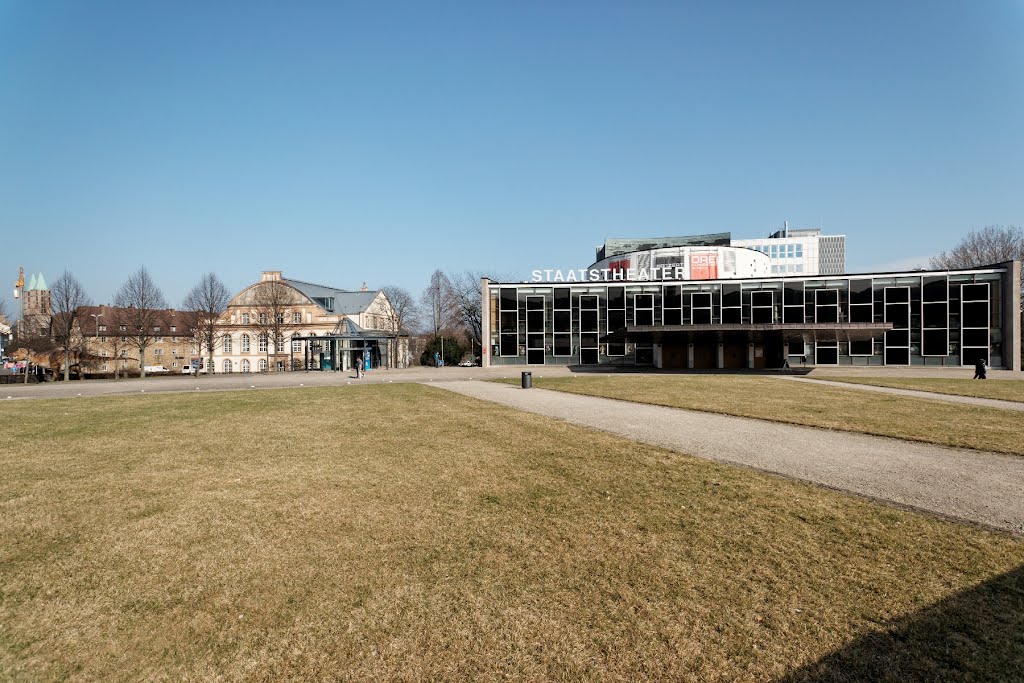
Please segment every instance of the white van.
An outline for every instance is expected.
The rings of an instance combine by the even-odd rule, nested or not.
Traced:
[[[144,366],[145,373],[166,373],[168,372],[167,368],[161,365],[155,365],[151,366]]]

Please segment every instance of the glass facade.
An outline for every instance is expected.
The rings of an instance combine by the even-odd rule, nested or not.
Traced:
[[[616,281],[612,282],[489,284],[484,291],[488,320],[484,330],[490,365],[654,365],[661,367],[779,367],[786,359],[817,365],[972,366],[979,357],[995,368],[1003,366],[1003,299],[1009,275],[1006,269],[991,268],[972,271],[932,272],[688,282]]]

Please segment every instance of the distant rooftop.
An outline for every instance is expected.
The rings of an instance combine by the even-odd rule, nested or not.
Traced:
[[[624,238],[610,238],[602,245],[597,248],[596,261],[622,254],[639,251],[670,247],[699,246],[730,246],[732,233],[726,232],[697,235],[670,237]]]
[[[379,290],[373,291],[349,291],[322,285],[285,278],[281,278],[281,281],[295,288],[330,312],[348,315],[356,315],[366,311],[379,294]]]

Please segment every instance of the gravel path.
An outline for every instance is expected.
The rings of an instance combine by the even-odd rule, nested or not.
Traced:
[[[1024,411],[1024,403],[1012,401],[965,396],[933,392],[886,387],[848,382],[840,382],[811,378],[791,376],[774,376],[773,379],[828,385],[848,389],[853,389],[908,396],[913,397],[990,407],[1009,410]]]
[[[616,434],[635,440],[718,461],[739,464],[1024,535],[1024,457],[955,449],[858,434],[819,429],[537,389],[524,390],[515,386],[481,381],[453,381],[434,384],[439,388]]]

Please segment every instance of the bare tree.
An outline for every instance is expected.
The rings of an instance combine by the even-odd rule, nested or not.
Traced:
[[[69,381],[71,351],[81,346],[81,331],[79,327],[80,307],[92,305],[83,285],[66,269],[51,287],[51,336],[57,347],[63,354],[63,379]]]
[[[401,337],[406,336],[405,353],[408,354],[408,342],[411,332],[418,326],[420,311],[415,299],[406,289],[396,286],[386,286],[381,289],[391,305],[386,317],[390,330],[396,333],[395,353],[391,354],[391,361],[392,367],[399,367],[399,352],[402,348]],[[404,366],[405,359],[401,362]]]
[[[268,371],[273,371],[275,365],[271,361],[270,347],[273,346],[275,356],[282,354],[288,342],[285,337],[296,325],[293,315],[298,312],[297,306],[303,302],[291,287],[279,281],[272,280],[260,283],[252,290],[250,301],[252,308],[250,327],[257,335],[258,343],[262,345],[265,340],[264,352],[266,356]]]
[[[0,319],[9,320],[6,300],[0,297]]]
[[[124,319],[123,312],[121,309],[115,307],[106,309],[106,315],[109,316],[105,322],[110,333],[109,337],[110,343],[110,347],[113,358],[114,377],[115,381],[120,379],[120,372],[121,368],[119,363],[123,362],[129,343],[129,337],[127,331],[128,326]],[[124,331],[120,328],[124,326]]]
[[[230,292],[214,273],[206,273],[184,299],[184,307],[188,312],[189,324],[198,343],[200,355],[205,348],[208,355],[207,372],[212,375],[215,371],[213,359],[215,347],[224,336],[219,330],[219,321],[226,310],[231,298]]]
[[[461,326],[470,340],[473,354],[481,347],[482,331],[482,309],[481,288],[480,284],[483,274],[478,272],[465,271],[452,278],[453,289],[456,303],[458,319]]]
[[[156,337],[161,335],[166,315],[167,303],[161,291],[143,266],[128,278],[116,294],[114,302],[117,307],[123,309],[120,313],[122,322],[126,327],[128,342],[139,351],[140,377],[145,377],[145,353]]]
[[[416,325],[419,313],[419,308],[414,298],[406,289],[396,286],[386,286],[381,289],[392,307],[386,317],[392,331],[407,333]]]
[[[430,283],[424,291],[421,299],[423,311],[424,325],[427,326],[427,331],[437,337],[454,327],[458,319],[455,291],[451,282],[447,275],[439,270],[435,270],[431,277]]]
[[[931,268],[943,270],[978,267],[1016,260],[1024,261],[1024,228],[1012,225],[1008,226],[991,225],[978,230],[969,232],[954,248],[931,258],[929,264]],[[1024,318],[1024,296],[1022,296],[1022,318]],[[1021,292],[1024,294],[1024,284]]]
[[[971,231],[950,251],[944,251],[930,259],[930,267],[939,270],[970,268],[988,265],[992,265],[1011,260],[1024,260],[1024,228],[1017,226],[1006,226],[990,225],[979,230]]]

